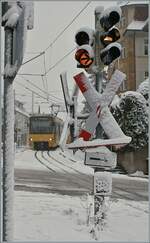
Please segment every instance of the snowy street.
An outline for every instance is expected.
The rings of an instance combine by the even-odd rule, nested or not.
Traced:
[[[61,150],[51,151],[39,151],[37,152],[30,150],[19,153],[16,154],[15,173],[15,190],[21,190],[37,192],[54,192],[62,194],[73,195],[81,195],[84,193],[93,193],[93,178],[94,172],[92,168],[84,165],[84,156],[81,152],[77,152],[74,157],[71,152],[65,151],[64,154]],[[113,189],[112,198],[118,198],[129,199],[137,201],[143,201],[148,200],[148,179],[136,179],[136,177],[128,177],[125,175],[119,175],[113,174]]]
[[[92,235],[90,232],[92,226],[92,222],[87,226],[87,220],[88,216],[87,211],[91,202],[93,203],[92,189],[93,177],[93,170],[83,164],[83,153],[78,153],[74,156],[67,151],[63,153],[59,150],[47,152],[26,150],[21,152],[16,152],[15,167],[15,228],[15,240],[32,241],[32,240],[45,241],[93,241]],[[124,175],[113,174],[113,190],[111,198],[108,202],[108,210],[106,222],[106,226],[102,232],[100,232],[99,241],[107,240],[114,241],[148,241],[148,178],[133,177]]]

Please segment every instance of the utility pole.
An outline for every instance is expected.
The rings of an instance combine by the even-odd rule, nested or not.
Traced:
[[[12,241],[13,233],[13,228],[12,230],[13,222],[13,201],[14,179],[14,100],[13,83],[14,77],[10,77],[4,76],[4,131],[3,152],[3,241]],[[5,62],[4,60],[5,67],[8,63],[11,64],[12,62],[12,51],[11,53],[13,38],[13,30],[9,28],[5,28]]]
[[[0,75],[0,168],[2,168],[2,152],[1,154],[2,148],[2,118],[3,120],[2,115],[2,76]],[[2,202],[1,198],[2,200],[2,171],[0,170],[0,242],[2,242],[2,204],[1,202]],[[2,4],[0,1],[0,16],[2,16]],[[0,57],[2,56],[1,53],[1,47],[0,50]],[[1,64],[0,66],[0,73],[1,75]],[[0,32],[0,39],[1,37],[1,30]]]
[[[32,90],[32,116],[34,113],[34,92]]]
[[[22,64],[24,54],[25,34],[28,24],[29,11],[27,11],[27,3],[23,2],[21,4],[16,1],[10,2],[2,2],[2,25],[4,28],[5,37],[4,60],[4,122],[3,126],[4,130],[3,145],[3,207],[2,222],[3,226],[2,231],[2,240],[5,242],[9,242],[13,240],[13,212],[14,184],[14,99],[13,82],[17,73],[19,69]],[[13,18],[13,23],[11,22]]]

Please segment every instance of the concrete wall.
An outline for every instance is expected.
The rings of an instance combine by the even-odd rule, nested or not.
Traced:
[[[134,152],[119,152],[118,155],[118,164],[120,164],[125,170],[126,171],[130,174],[136,172],[137,170],[139,171],[143,171],[144,174],[148,174],[148,146],[145,146],[144,148],[138,151]]]

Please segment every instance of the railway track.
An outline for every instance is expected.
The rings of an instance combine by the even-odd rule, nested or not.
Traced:
[[[70,169],[74,172],[84,176],[86,176],[84,175],[88,176],[89,179],[91,177],[85,173],[84,173],[79,170],[75,168],[73,168],[74,166],[74,161],[73,164],[69,166],[70,165],[66,164],[63,162],[57,159],[53,156],[52,155],[48,150],[47,152],[48,156],[54,160],[58,163],[69,169]],[[66,157],[65,159],[67,159]]]
[[[92,181],[90,177],[91,183],[85,178],[86,174],[82,173],[79,172],[81,171],[76,170],[73,168],[66,166],[65,165],[65,164],[60,161],[56,159],[47,152],[43,151],[36,151],[35,153],[35,157],[39,163],[40,163],[45,167],[52,173],[58,173],[58,177],[60,174],[65,176],[65,177],[68,181],[68,183],[72,183],[76,185],[78,188],[83,187],[91,191],[92,187]],[[81,174],[83,176],[84,174],[84,179],[81,178]],[[75,173],[71,173],[71,168],[72,170],[72,172],[76,172]],[[70,172],[69,173],[68,168],[70,168]],[[45,156],[47,153],[48,158]]]
[[[38,151],[35,152],[35,157],[39,163],[43,165],[45,167],[50,171],[56,173],[56,171],[50,167],[45,163],[41,160],[38,154]]]
[[[69,185],[73,185],[77,187],[78,188],[82,188],[80,187],[87,189],[91,194],[93,191],[93,180],[92,175],[90,176],[80,171],[76,168],[74,168],[75,164],[75,163],[70,161],[69,165],[65,163],[69,163],[61,160],[64,158],[62,157],[59,159],[57,152],[57,158],[54,157],[54,152],[46,151],[35,151],[35,156],[38,162],[42,164],[44,167],[48,169],[51,174],[55,174],[55,177],[63,176]],[[136,192],[133,189],[129,190],[123,186],[124,187],[119,187],[118,185],[114,185],[112,189],[112,198],[117,198],[131,200],[135,200],[140,201],[141,197],[140,193]],[[145,201],[146,199],[147,201],[147,196],[143,196]]]

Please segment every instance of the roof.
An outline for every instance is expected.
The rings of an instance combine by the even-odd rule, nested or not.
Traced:
[[[148,29],[148,19],[145,21],[137,21],[133,20],[128,26],[126,29],[126,31],[124,32],[124,36],[127,32],[132,31],[146,31],[147,33]]]
[[[118,3],[121,8],[121,6],[130,5],[134,5],[145,4],[149,4],[149,1],[147,0],[142,0],[144,1],[140,0],[134,1],[129,1],[125,0],[127,1],[123,0],[125,1],[119,1]]]
[[[134,20],[128,25],[127,30],[140,30],[138,31],[145,29],[143,28],[147,25],[145,24],[148,24],[148,19],[145,21],[136,21]]]

